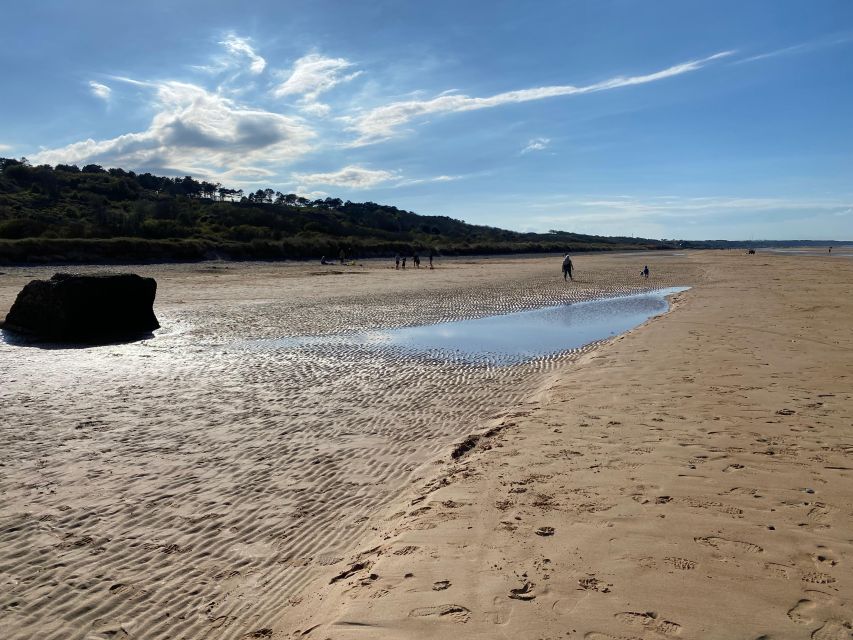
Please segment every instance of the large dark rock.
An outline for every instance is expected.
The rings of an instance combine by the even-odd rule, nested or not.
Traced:
[[[6,318],[3,329],[24,334],[43,340],[95,343],[134,338],[151,332],[160,326],[153,312],[153,304],[156,293],[156,280],[133,274],[84,275],[57,273],[49,280],[33,280],[22,289]]]

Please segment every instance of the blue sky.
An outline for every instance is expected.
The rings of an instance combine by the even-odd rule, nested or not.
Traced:
[[[561,229],[586,233],[693,239],[853,239],[853,2],[846,0],[714,2],[601,0],[550,2],[435,0],[202,2],[149,0],[144,3],[37,0],[25,3],[0,0],[0,66],[4,78],[0,111],[0,155],[29,158],[33,163],[92,163],[171,175],[193,175],[248,189],[270,187],[284,192],[386,203],[415,211],[519,230]]]

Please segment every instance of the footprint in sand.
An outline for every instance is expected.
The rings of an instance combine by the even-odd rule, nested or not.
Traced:
[[[699,544],[711,547],[724,552],[736,552],[759,553],[763,552],[763,548],[755,544],[747,542],[732,540],[720,537],[709,536],[707,537],[698,537],[693,540]]]
[[[668,557],[664,559],[666,563],[672,566],[677,569],[682,570],[693,570],[696,566],[696,562],[688,559],[676,557]]]
[[[433,583],[432,589],[435,591],[441,591],[446,589],[451,586],[451,582],[448,580],[441,580]]]
[[[835,567],[839,561],[834,558],[832,552],[828,550],[825,550],[820,553],[811,554],[810,557],[817,567]]]
[[[810,520],[819,523],[824,523],[828,521],[834,512],[839,511],[836,507],[820,502],[816,502],[808,512],[807,517]]]
[[[791,568],[785,565],[780,564],[778,563],[768,562],[763,566],[771,576],[787,580],[790,580]]]
[[[455,604],[443,604],[438,606],[417,608],[409,612],[409,617],[423,617],[434,616],[438,618],[459,623],[466,623],[470,618],[470,610],[463,606]]]
[[[533,592],[534,583],[527,582],[520,588],[511,589],[508,597],[514,599],[525,601],[529,601],[535,599],[535,595]]]
[[[809,625],[813,623],[814,619],[813,615],[817,605],[809,599],[801,599],[787,613],[788,617],[797,624],[804,625]]]
[[[819,628],[810,635],[812,640],[848,640],[851,636],[851,623],[848,621],[834,620],[828,620]]]
[[[393,555],[399,555],[397,556],[405,555],[409,555],[413,553],[418,550],[418,546],[408,545],[398,549],[393,552]]]
[[[581,589],[589,591],[597,591],[603,593],[609,593],[612,585],[605,583],[594,576],[588,576],[578,580],[578,583]]]
[[[615,614],[616,619],[625,624],[635,626],[641,626],[664,635],[678,635],[681,631],[681,625],[671,621],[658,619],[658,613],[651,611],[649,612],[622,612]]]

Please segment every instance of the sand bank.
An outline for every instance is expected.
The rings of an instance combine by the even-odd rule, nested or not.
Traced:
[[[362,540],[361,548],[313,584],[271,630],[275,637],[336,638],[586,638],[592,640],[640,638],[781,638],[850,639],[853,593],[853,269],[849,260],[714,252],[690,255],[683,260],[706,274],[701,285],[677,297],[673,311],[555,371],[539,392],[489,424],[453,460],[448,449],[434,476],[401,500],[383,528]]]
[[[464,366],[452,360],[429,360],[392,351],[318,344],[308,349],[258,348],[253,339],[348,332],[467,318],[649,288],[702,282],[702,270],[683,259],[660,256],[648,281],[640,279],[638,256],[577,257],[577,283],[563,283],[557,258],[440,261],[438,269],[396,271],[383,261],[348,267],[301,264],[201,264],[140,266],[131,270],[158,279],[156,311],[163,329],[150,341],[83,349],[47,349],[0,343],[0,620],[3,638],[242,638],[289,634],[287,613],[342,570],[361,543],[406,515],[388,508],[440,471],[454,442],[524,402],[551,376],[590,350],[585,349],[512,367]],[[49,277],[57,268],[4,268],[0,278],[0,314],[5,314],[21,286],[33,277]]]

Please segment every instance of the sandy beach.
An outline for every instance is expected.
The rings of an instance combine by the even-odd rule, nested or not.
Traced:
[[[0,448],[0,626],[9,638],[593,638],[851,638],[853,474],[853,331],[853,262],[850,258],[718,251],[679,254],[578,256],[576,283],[563,283],[557,257],[441,260],[438,269],[396,271],[384,261],[348,266],[213,263],[132,267],[158,280],[156,311],[163,327],[152,340],[86,349],[47,349],[0,342]],[[693,288],[672,298],[672,311],[616,338],[570,352],[505,367],[474,365],[382,349],[328,344],[283,349],[276,338],[328,335],[463,319],[678,285]],[[0,315],[5,315],[20,287],[34,277],[48,277],[56,268],[14,267],[0,273]],[[648,281],[637,276],[645,261],[653,272]]]

